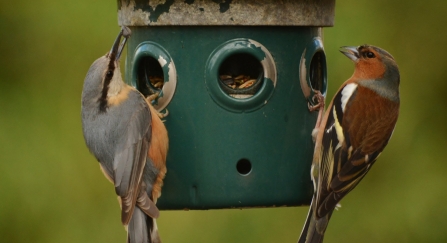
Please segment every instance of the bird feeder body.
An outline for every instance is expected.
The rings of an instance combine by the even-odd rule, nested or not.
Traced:
[[[125,79],[145,95],[159,91],[159,96],[154,105],[158,110],[169,109],[169,114],[164,121],[169,134],[169,151],[167,159],[167,173],[162,191],[162,195],[157,204],[160,209],[205,209],[292,206],[309,204],[313,192],[310,171],[314,145],[311,136],[317,117],[317,112],[309,112],[308,104],[314,104],[312,97],[317,89],[326,94],[326,63],[322,40],[322,27],[333,25],[335,0],[312,1],[234,0],[225,1],[197,0],[134,1],[118,0],[118,24],[129,26],[133,33],[128,42]],[[156,77],[164,81],[163,88],[157,87],[152,80]],[[247,87],[237,83],[241,75],[248,82]]]

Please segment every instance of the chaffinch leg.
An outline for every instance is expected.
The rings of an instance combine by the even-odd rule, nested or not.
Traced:
[[[324,111],[325,103],[325,98],[321,93],[319,90],[314,90],[315,94],[312,98],[313,101],[317,100],[319,102],[315,105],[311,106],[309,102],[308,105],[308,110],[312,112],[317,110],[319,111],[315,127],[312,132],[312,138],[315,143],[316,137],[316,136],[318,133],[319,128],[321,124]]]
[[[312,98],[313,101],[318,101],[317,104],[312,106],[309,102],[308,105],[308,107],[309,111],[314,112],[312,111],[320,110],[324,109],[325,103],[325,98],[321,93],[319,90],[313,90],[315,93],[313,97]]]

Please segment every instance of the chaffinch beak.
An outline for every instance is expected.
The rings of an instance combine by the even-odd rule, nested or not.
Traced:
[[[359,58],[359,53],[357,49],[357,47],[349,46],[343,46],[341,51],[340,49],[341,54],[342,53],[352,60],[352,61],[357,62]]]

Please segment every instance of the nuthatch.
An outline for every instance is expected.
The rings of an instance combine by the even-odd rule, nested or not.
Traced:
[[[334,210],[342,199],[357,186],[371,168],[386,146],[393,132],[398,118],[400,103],[399,92],[400,76],[397,64],[391,54],[381,48],[369,45],[364,45],[357,47],[343,47],[342,53],[355,63],[355,70],[353,75],[343,84],[330,103],[322,119],[324,97],[317,93],[317,97],[320,102],[320,111],[315,132],[316,140],[311,172],[311,176],[314,184],[314,193],[307,219],[298,243],[319,243],[323,241],[325,231]],[[346,242],[340,238],[339,242]],[[315,111],[315,106],[310,108]]]
[[[88,148],[100,163],[100,167],[105,176],[113,183],[121,206],[121,220],[128,232],[127,242],[134,243],[161,242],[155,220],[160,214],[155,204],[161,193],[161,187],[166,171],[166,159],[168,147],[168,140],[167,131],[157,112],[143,95],[134,88],[124,83],[121,76],[119,61],[120,56],[126,42],[130,35],[130,29],[123,27],[114,43],[110,52],[96,60],[91,66],[85,78],[82,95],[82,122],[84,138]],[[122,35],[124,39],[120,46]]]

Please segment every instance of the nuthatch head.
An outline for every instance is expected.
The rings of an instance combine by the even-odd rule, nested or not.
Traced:
[[[161,193],[161,187],[166,171],[166,158],[168,147],[167,131],[157,112],[143,95],[134,88],[124,83],[121,77],[119,59],[125,44],[131,33],[127,27],[123,27],[109,52],[95,61],[91,66],[85,78],[82,95],[82,121],[84,137],[88,148],[100,163],[100,167],[105,176],[113,183],[121,206],[121,218],[123,225],[128,226],[128,242],[132,243],[143,242],[160,242],[155,220],[160,214],[155,204]],[[121,36],[125,38],[120,45]]]
[[[124,84],[121,77],[120,66],[120,57],[128,38],[130,37],[130,30],[125,26],[120,32],[113,45],[111,50],[105,55],[99,58],[92,64],[84,81],[83,95],[89,102],[94,99],[98,99],[100,102],[100,110],[104,112],[107,107],[107,96],[115,96],[117,92]],[[122,36],[125,38],[120,46],[120,40]],[[101,94],[100,99],[98,98],[98,94]]]

